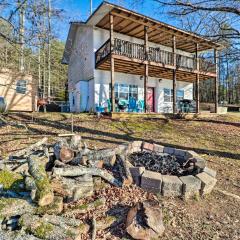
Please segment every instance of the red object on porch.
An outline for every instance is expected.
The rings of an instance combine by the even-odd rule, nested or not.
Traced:
[[[149,112],[153,112],[155,111],[154,106],[154,88],[150,87],[148,87],[147,90],[147,111]]]

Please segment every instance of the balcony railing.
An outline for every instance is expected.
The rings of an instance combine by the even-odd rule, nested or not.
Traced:
[[[110,54],[110,40],[108,40],[96,51],[95,55],[95,59],[96,63],[97,64],[106,57]]]
[[[149,51],[147,55],[145,52],[144,45],[120,39],[115,38],[114,40],[113,53],[119,55],[144,61],[146,60],[152,62],[160,63],[164,65],[169,65],[174,66],[174,53],[163,50],[159,48],[149,47]],[[197,69],[197,62],[196,57],[192,57],[186,56],[180,54],[176,54],[176,62],[177,68],[182,68],[187,70],[192,71]],[[111,51],[110,46],[110,39],[102,45],[96,53],[96,65],[102,60],[109,55]],[[207,61],[202,58],[199,58],[199,63],[200,71],[209,72],[215,72],[215,65],[211,61]]]

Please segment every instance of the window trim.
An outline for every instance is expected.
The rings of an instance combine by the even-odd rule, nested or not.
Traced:
[[[164,103],[172,103],[173,101],[173,89],[168,88],[164,88],[163,91],[163,95],[164,95],[163,97]],[[177,101],[181,100],[185,98],[185,93],[184,89],[179,89],[177,90],[176,99]],[[165,101],[165,90],[168,90],[169,92],[170,93],[166,96],[170,98],[170,101]],[[178,96],[179,92],[183,93],[183,97],[180,99],[179,99],[180,97]]]
[[[137,100],[138,102],[139,92],[139,86],[135,84],[119,83],[115,83],[114,86],[114,90],[115,98],[121,99],[120,98],[120,93],[129,95],[127,99],[123,99],[129,101],[130,97],[135,94],[137,97],[136,101]],[[111,84],[109,84],[109,98],[111,98]],[[120,91],[121,90],[123,91]]]

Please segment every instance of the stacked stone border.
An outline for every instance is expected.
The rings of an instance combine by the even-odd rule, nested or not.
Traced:
[[[196,175],[179,176],[181,177],[170,175],[163,175],[159,173],[147,170],[143,167],[129,167],[135,184],[139,186],[145,190],[157,194],[168,197],[180,197],[186,199],[199,196],[203,196],[210,193],[213,189],[217,182],[216,177],[216,171],[207,167],[205,159],[198,155],[196,152],[169,147],[165,147],[161,145],[148,143],[149,142],[135,141],[125,145],[119,145],[116,151],[119,152],[125,152],[126,154],[130,154],[136,152],[147,151],[151,151],[159,153],[166,153],[171,155],[175,155],[179,159],[185,161],[191,160],[194,164]]]

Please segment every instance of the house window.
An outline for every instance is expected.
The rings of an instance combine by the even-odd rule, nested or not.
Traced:
[[[173,102],[173,91],[174,90],[170,89],[165,88],[164,91],[164,102]],[[177,90],[177,101],[183,100],[184,98],[184,90]]]
[[[25,80],[18,80],[16,84],[16,93],[25,94],[26,92],[27,87],[26,84],[27,86],[27,81]]]
[[[136,85],[129,85],[129,97],[132,97],[136,100],[138,100],[138,86]]]
[[[114,88],[115,98],[117,98],[121,100],[124,100],[129,101],[129,98],[132,97],[138,100],[138,86],[136,85],[121,84],[115,83]],[[109,86],[109,96],[111,96],[111,83]]]
[[[173,102],[173,90],[171,89],[164,88],[164,102]]]
[[[184,90],[177,90],[177,101],[183,100],[184,98]]]

